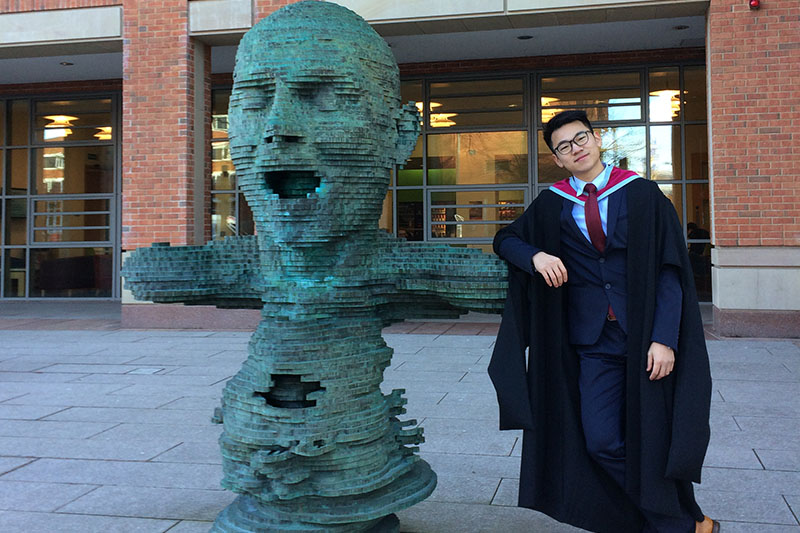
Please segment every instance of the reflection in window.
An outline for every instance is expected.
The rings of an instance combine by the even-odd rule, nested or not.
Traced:
[[[24,297],[26,285],[26,253],[25,249],[7,249],[3,251],[4,259],[4,276],[3,285],[5,297]]]
[[[646,136],[644,127],[612,127],[608,128],[595,128],[602,137],[601,158],[605,163],[636,172],[642,176],[646,176]]]
[[[512,79],[435,82],[430,84],[430,100],[428,105],[429,125],[433,128],[439,128],[456,126],[483,126],[522,125],[524,121],[523,83],[521,77]]]
[[[114,165],[113,158],[114,148],[110,145],[103,146],[82,146],[42,148],[35,150],[36,166],[36,194],[74,194],[111,193],[113,189],[113,171]]]
[[[484,190],[480,191],[431,191],[431,228],[430,239],[448,238],[491,238],[506,223],[510,223],[521,215],[525,206],[525,194],[523,190]]]
[[[676,67],[663,69],[652,69],[649,74],[649,117],[651,122],[670,122],[680,120],[680,96],[679,69]]]
[[[31,249],[31,297],[111,297],[112,283],[113,257],[110,248],[98,247],[100,248],[57,248]]]
[[[681,153],[680,126],[652,126],[650,129],[650,177],[654,180],[681,180]]]
[[[590,121],[599,122],[641,119],[641,93],[639,72],[624,72],[622,73],[589,74],[578,76],[573,75],[545,77],[541,78],[541,120],[543,124],[560,112],[571,109],[580,109],[585,110]]]
[[[423,198],[423,189],[399,189],[396,191],[397,199],[397,236],[405,239],[409,241],[420,241],[424,240]]]
[[[434,135],[428,136],[428,185],[446,185],[528,183],[527,131],[515,132],[489,132]]]

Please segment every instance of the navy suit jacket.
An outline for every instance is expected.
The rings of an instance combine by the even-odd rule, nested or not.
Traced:
[[[629,318],[627,312],[626,265],[628,225],[626,188],[624,187],[608,196],[606,251],[602,254],[598,252],[578,227],[572,215],[573,202],[564,199],[561,212],[561,227],[562,259],[568,272],[567,295],[570,344],[591,345],[596,344],[604,326],[610,304],[623,330],[627,331]],[[676,349],[679,331],[682,294],[678,271],[674,268],[665,268],[660,273],[658,281],[656,307],[651,340]],[[498,251],[501,257],[534,276],[532,257],[541,250],[514,236],[503,239]]]

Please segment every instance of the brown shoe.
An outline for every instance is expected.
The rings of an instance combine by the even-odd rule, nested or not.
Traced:
[[[713,520],[707,516],[704,516],[704,521],[696,523],[696,533],[720,533],[720,525],[718,521]]]

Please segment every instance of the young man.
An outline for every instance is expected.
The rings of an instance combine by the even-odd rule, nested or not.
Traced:
[[[673,207],[656,184],[627,171],[603,163],[600,156],[601,140],[583,111],[566,111],[555,116],[545,127],[544,136],[556,164],[573,175],[542,192],[520,218],[496,234],[494,251],[509,262],[509,293],[489,371],[499,397],[501,429],[524,429],[519,505],[542,511],[558,520],[596,532],[719,532],[719,524],[704,516],[694,499],[692,482],[698,482],[708,442],[711,381],[701,319],[683,233]]]

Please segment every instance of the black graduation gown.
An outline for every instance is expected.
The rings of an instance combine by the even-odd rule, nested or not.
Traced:
[[[596,532],[640,532],[644,518],[630,500],[647,509],[676,516],[681,501],[698,521],[703,516],[694,499],[692,482],[700,483],[701,469],[710,436],[709,421],[711,381],[703,328],[683,232],[673,207],[654,182],[638,179],[626,185],[628,209],[627,302],[629,321],[628,341],[626,437],[626,495],[587,454],[580,419],[578,389],[578,358],[567,337],[565,287],[549,288],[539,275],[532,276],[509,264],[509,289],[499,333],[488,371],[496,390],[500,409],[500,429],[524,429],[519,505],[541,511],[557,520]],[[655,308],[657,278],[662,265],[678,266],[683,294],[681,318],[675,368],[668,377],[652,382],[645,371]],[[499,232],[495,239],[495,250],[507,235],[515,235],[552,255],[560,256],[560,215],[564,199],[549,190],[543,191],[519,219]],[[530,350],[526,369],[526,347]]]

